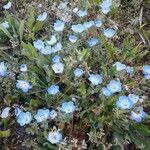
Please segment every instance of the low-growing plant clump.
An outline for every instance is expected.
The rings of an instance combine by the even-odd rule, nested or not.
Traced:
[[[149,25],[148,16],[150,12],[148,8],[149,1],[133,0],[80,0],[70,1],[66,0],[62,1],[47,0],[43,1],[16,0],[12,1],[4,1],[0,3],[0,107],[0,149],[9,150],[81,150],[85,149],[94,150],[150,150],[150,104],[149,100],[150,96],[150,54]]]

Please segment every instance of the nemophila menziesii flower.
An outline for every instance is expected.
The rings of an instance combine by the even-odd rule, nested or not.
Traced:
[[[88,45],[91,47],[95,46],[98,42],[98,39],[94,37],[88,40]]]
[[[85,30],[86,30],[85,26],[81,24],[76,24],[78,25],[72,25],[71,29],[72,29],[73,32],[77,33],[81,33]]]
[[[139,100],[139,96],[135,94],[129,94],[128,97],[134,104],[138,102]]]
[[[7,29],[9,28],[9,24],[6,20],[4,23],[3,21],[0,25]]]
[[[27,92],[31,89],[32,89],[32,85],[30,85],[30,83],[28,81],[24,80],[17,80],[16,86],[17,88],[22,90],[22,91],[26,93]]]
[[[77,41],[78,37],[74,35],[69,35],[69,37],[68,37],[70,42],[73,43],[75,43]]]
[[[66,102],[62,103],[62,105],[60,109],[61,111],[67,114],[69,113],[73,113],[76,109],[76,107],[74,103],[75,102],[70,101],[68,102]]]
[[[49,119],[53,120],[51,119],[53,119],[57,116],[57,112],[55,110],[51,110],[53,111],[50,111],[49,115]]]
[[[42,21],[46,20],[48,14],[46,13],[48,12],[43,12],[42,14],[38,15],[37,19],[38,21]]]
[[[131,120],[132,120],[138,123],[140,122],[147,117],[147,114],[144,112],[143,107],[138,107],[133,110],[135,111],[131,111],[131,117],[130,115]]]
[[[60,86],[54,84],[50,86],[47,90],[50,95],[55,95],[59,93],[60,92],[59,87]]]
[[[19,116],[20,113],[22,112],[20,108],[18,107],[16,107],[15,110],[15,115],[16,117]]]
[[[87,21],[89,22],[84,22],[83,25],[84,26],[86,30],[90,28],[94,25],[94,21]]]
[[[50,45],[54,45],[57,41],[56,35],[53,35],[51,36],[49,41],[45,41]]]
[[[17,122],[21,125],[19,126],[23,126],[27,124],[30,124],[32,120],[32,116],[30,112],[21,112],[17,117]]]
[[[104,29],[103,32],[104,36],[108,38],[110,38],[114,37],[115,33],[116,35],[116,30],[115,30],[111,28],[106,28],[108,29]]]
[[[39,109],[34,117],[38,123],[45,121],[48,119],[49,119],[49,115],[50,111],[47,109]]]
[[[131,78],[132,76],[134,71],[133,67],[127,66],[126,69],[127,74],[128,73]]]
[[[95,26],[97,27],[101,27],[102,25],[102,20],[98,19],[97,18],[94,22]]]
[[[3,76],[3,77],[7,75],[7,67],[4,62],[1,62],[0,65],[0,77]]]
[[[45,43],[41,40],[37,40],[33,42],[34,47],[39,50],[44,49],[45,45]]]
[[[59,20],[57,20],[54,24],[54,30],[59,32],[64,30],[65,24],[63,21]]]
[[[53,53],[52,47],[49,45],[50,46],[45,46],[45,47],[39,50],[42,54],[47,55],[51,54],[52,53]]]
[[[65,9],[67,6],[68,2],[61,2],[58,6],[57,8],[61,10]]]
[[[117,71],[122,71],[126,69],[126,65],[121,63],[122,62],[117,62],[112,66],[115,66]]]
[[[77,77],[79,77],[83,75],[84,73],[84,71],[80,68],[76,68],[74,71],[74,75]]]
[[[25,72],[27,71],[27,64],[24,64],[20,65],[20,71]]]
[[[8,117],[9,115],[10,109],[12,108],[9,107],[7,107],[3,109],[1,114],[0,117],[3,118],[3,119]]]
[[[90,80],[93,85],[97,85],[102,83],[102,79],[101,75],[97,74],[90,74],[90,77],[88,78],[89,82]]]
[[[73,9],[74,14],[75,13],[77,13],[79,9],[76,7]]]
[[[107,85],[107,89],[113,94],[119,92],[121,92],[122,89],[120,81],[115,80],[111,80],[109,84]]]
[[[103,87],[101,91],[104,95],[108,97],[112,95],[112,93],[105,87]]]
[[[143,70],[142,71],[144,75],[144,76],[146,79],[150,79],[150,65],[145,65],[144,67],[143,65]]]
[[[7,4],[3,6],[4,10],[5,8],[6,10],[11,8],[12,4],[13,3],[9,2]]]
[[[63,139],[62,134],[58,131],[50,131],[48,134],[48,141],[53,144],[59,144],[62,140]]]
[[[62,50],[63,47],[61,43],[59,42],[60,43],[56,43],[52,48],[52,52],[54,53],[59,51]]]
[[[59,55],[55,55],[52,59],[52,62],[55,63],[59,63],[61,61],[61,57]]]
[[[86,15],[88,14],[87,10],[82,11],[84,10],[80,10],[75,13],[80,17],[88,16]]]
[[[116,106],[121,109],[123,110],[127,109],[131,109],[134,104],[127,96],[120,96],[116,103]]]
[[[53,71],[56,73],[63,73],[64,69],[64,64],[60,62],[58,63],[54,63],[52,66]]]
[[[100,5],[101,9],[104,14],[107,14],[111,9],[112,4],[112,0],[103,0],[103,1]]]

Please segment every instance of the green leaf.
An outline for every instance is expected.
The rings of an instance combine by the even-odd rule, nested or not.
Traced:
[[[42,29],[43,29],[44,22],[39,21],[37,22],[36,22],[32,29],[33,32],[35,33],[41,30]]]
[[[10,33],[6,28],[1,25],[0,26],[0,30],[2,30],[11,40],[13,38]]]
[[[84,48],[82,52],[82,57],[86,59],[88,59],[90,55],[90,51],[89,50]]]
[[[24,27],[24,20],[22,20],[19,27],[19,30],[20,42],[22,42],[23,35]]]
[[[10,133],[10,129],[4,131],[0,131],[0,138],[6,138],[10,136],[11,134]]]

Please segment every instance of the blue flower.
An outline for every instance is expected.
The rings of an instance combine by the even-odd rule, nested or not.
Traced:
[[[28,90],[32,88],[32,84],[31,86],[28,81],[22,80],[17,80],[16,86],[17,88],[22,90],[22,91],[26,93],[27,91],[28,93]]]
[[[34,117],[38,123],[45,121],[49,118],[49,113],[51,112],[47,109],[39,109]]]
[[[121,63],[122,62],[117,62],[112,66],[115,66],[117,71],[122,71],[126,69],[126,65]]]
[[[103,87],[102,90],[101,90],[104,95],[108,97],[112,95],[112,93],[105,87]]]
[[[96,27],[101,27],[102,25],[102,21],[100,19],[96,19],[94,22]]]
[[[134,111],[131,111],[131,115],[130,118],[134,121],[138,123],[140,122],[147,117],[147,114],[143,111],[143,107],[137,107],[137,109],[136,107]]]
[[[47,90],[50,95],[55,95],[60,92],[59,87],[60,86],[54,84],[50,86]]]
[[[77,41],[78,37],[74,35],[69,35],[69,41],[73,43],[75,43]]]
[[[149,75],[145,75],[143,76],[147,79],[150,79],[150,75],[148,74]]]
[[[78,25],[72,25],[71,29],[76,33],[81,33],[86,29],[84,25],[80,24],[76,24]]]
[[[88,39],[88,44],[90,47],[94,46],[98,43],[98,39],[93,37],[93,39],[92,37],[89,41]]]
[[[42,14],[38,15],[37,20],[40,21],[44,21],[47,17],[47,12],[43,12]]]
[[[149,76],[150,76],[150,65],[146,65],[144,66],[143,67],[143,73],[146,78]]]
[[[88,29],[94,25],[94,21],[87,21],[89,22],[84,22],[83,25],[87,31],[87,29]]]
[[[47,55],[51,54],[52,53],[53,53],[52,47],[50,46],[45,46],[45,47],[39,50],[42,54]]]
[[[134,104],[138,102],[139,100],[139,96],[134,94],[129,94],[128,97]]]
[[[79,10],[79,12],[78,10],[76,14],[80,17],[88,16],[86,15],[88,14],[86,10],[85,11]]]
[[[108,38],[112,38],[116,33],[116,30],[115,30],[111,28],[108,28],[103,31],[104,36]]]
[[[88,78],[91,82],[93,85],[97,85],[102,83],[102,79],[101,75],[97,74],[90,74],[90,77]]]
[[[59,51],[63,49],[61,48],[63,48],[61,43],[60,42],[56,44],[52,47],[52,52],[54,53]]]
[[[111,0],[103,0],[102,4],[100,6],[102,10],[103,13],[106,14],[111,10],[112,2]]]
[[[4,62],[1,62],[0,65],[0,77],[3,76],[3,77],[7,75],[7,67]]]
[[[45,41],[50,45],[54,45],[57,41],[57,39],[55,35],[52,35],[49,41]]]
[[[120,91],[122,90],[120,81],[115,80],[111,80],[109,84],[107,85],[107,89],[113,94],[118,92],[122,92]]]
[[[45,45],[44,47],[44,42],[41,40],[36,40],[38,41],[34,41],[33,44],[35,48],[39,50],[44,49]]]
[[[134,70],[133,67],[128,66],[127,65],[126,70],[130,77],[134,76],[133,75]]]
[[[79,77],[83,75],[84,73],[84,71],[82,69],[78,68],[77,67],[74,71],[74,75],[77,77]]]
[[[11,8],[12,4],[13,3],[9,2],[7,4],[3,6],[4,10],[5,8],[6,10]]]
[[[54,63],[52,66],[53,71],[56,73],[63,73],[64,69],[64,64],[60,62],[58,63]]]
[[[55,63],[59,63],[61,59],[61,57],[57,55],[56,55],[52,58],[52,62]]]
[[[59,20],[57,20],[54,24],[54,30],[59,32],[64,30],[65,23],[63,21]]]
[[[62,137],[63,138],[61,133],[58,131],[52,131],[48,133],[48,141],[53,144],[58,144],[62,141]]]
[[[20,71],[25,72],[27,71],[27,65],[26,64],[22,64],[21,66],[20,64]]]
[[[127,96],[120,96],[116,103],[117,107],[123,110],[127,109],[131,109],[134,104]]]
[[[49,117],[51,120],[55,118],[57,116],[57,112],[54,110],[52,110],[51,112],[50,110]]]
[[[30,123],[32,120],[32,116],[30,112],[21,112],[17,117],[17,122],[21,125],[19,126],[23,126],[27,124],[31,124]]]
[[[9,23],[6,21],[0,24],[0,25],[7,29],[9,28]]]
[[[1,114],[0,117],[3,118],[7,118],[8,117],[10,113],[9,113],[11,109],[10,107],[7,107],[3,109]]]
[[[15,110],[15,116],[18,117],[21,112],[22,112],[20,108],[16,107]]]
[[[67,114],[69,113],[73,113],[76,109],[76,107],[72,101],[68,101],[70,102],[66,102],[62,103],[62,105],[60,109],[61,111]]]

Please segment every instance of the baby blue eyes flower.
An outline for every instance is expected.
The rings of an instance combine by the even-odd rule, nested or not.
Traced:
[[[37,19],[39,21],[44,21],[47,17],[47,12],[44,12],[38,16]]]
[[[144,76],[146,79],[150,79],[150,65],[146,65],[144,66],[143,67],[143,72]]]
[[[91,82],[93,85],[97,85],[102,83],[102,79],[101,75],[97,74],[90,74],[90,77],[88,78]]]
[[[86,10],[85,11],[79,10],[79,12],[78,10],[76,14],[80,17],[88,16],[86,15],[88,14]]]
[[[52,52],[54,53],[59,51],[63,49],[61,48],[63,48],[61,43],[59,43],[55,44],[52,48]]]
[[[11,8],[12,4],[13,3],[9,2],[7,4],[3,6],[4,10],[5,8],[6,10]]]
[[[52,66],[53,71],[56,73],[63,73],[64,69],[64,64],[60,62],[58,63],[54,63]]]
[[[76,107],[72,101],[68,101],[70,102],[66,102],[62,103],[62,107],[60,109],[61,111],[67,114],[69,113],[73,113],[76,109]]]
[[[94,25],[94,21],[87,21],[89,22],[84,22],[83,25],[84,26],[86,30],[90,28]]]
[[[53,119],[57,116],[57,112],[55,110],[51,110],[53,111],[50,111],[49,115],[49,119],[53,120],[51,119]]]
[[[51,112],[47,109],[39,109],[34,117],[38,123],[45,121],[49,118],[49,113]]]
[[[9,107],[5,107],[7,108],[4,108],[0,116],[2,118],[6,118],[10,115],[9,114],[11,108]]]
[[[36,40],[38,41],[34,41],[33,44],[35,48],[39,50],[44,49],[45,46],[43,41],[41,40]]]
[[[92,37],[89,41],[88,39],[88,45],[91,47],[95,46],[98,42],[98,39],[93,37],[93,39]]]
[[[47,90],[50,95],[55,95],[60,92],[59,87],[58,85],[51,85]]]
[[[130,115],[131,120],[135,121],[135,122],[139,123],[148,116],[147,115],[143,110],[143,107],[137,107],[137,109],[136,107],[134,111],[131,111],[131,117]]]
[[[74,35],[70,35],[69,37],[69,41],[72,43],[75,43],[77,41],[78,37]]]
[[[82,69],[78,68],[77,67],[74,71],[74,75],[77,77],[79,77],[83,75],[84,73],[84,71]]]
[[[111,28],[108,28],[103,31],[104,36],[108,38],[112,38],[116,33],[116,30],[115,30]]]
[[[64,30],[65,23],[63,21],[59,20],[57,20],[54,24],[54,30],[59,32]]]
[[[27,71],[27,65],[26,64],[22,64],[20,67],[20,71],[25,72]]]
[[[115,80],[111,80],[109,84],[107,85],[107,89],[113,94],[118,92],[122,92],[120,91],[122,90],[120,81]]]
[[[103,13],[106,14],[111,10],[112,2],[111,0],[103,0],[102,4],[100,6],[102,10]]]
[[[127,65],[126,70],[130,77],[132,77],[134,72],[134,71],[133,67],[128,66]]]
[[[128,97],[134,104],[138,102],[139,100],[139,96],[134,94],[129,94]]]
[[[57,41],[57,39],[55,35],[52,35],[49,41],[45,41],[50,45],[54,45]]]
[[[72,25],[72,27],[71,28],[73,32],[77,33],[81,33],[86,29],[84,25],[80,24],[76,24],[78,25]]]
[[[9,28],[9,23],[6,21],[0,24],[0,25],[7,29]]]
[[[56,55],[52,58],[52,62],[55,63],[59,63],[61,61],[61,57],[57,55]]]
[[[15,116],[18,117],[21,112],[22,112],[20,108],[16,107],[15,110]]]
[[[102,25],[102,21],[100,19],[96,19],[94,22],[96,27],[101,27]]]
[[[62,134],[58,131],[52,131],[48,133],[48,141],[53,144],[59,144],[62,140],[63,139]]]
[[[17,122],[21,125],[19,126],[23,126],[27,124],[31,124],[30,123],[32,120],[32,116],[30,112],[21,112],[17,117]]]
[[[117,71],[121,71],[126,69],[126,65],[121,63],[122,62],[117,62],[112,66],[115,66]]]
[[[128,109],[133,108],[131,107],[135,104],[126,96],[120,96],[116,103],[116,106],[122,110]]]
[[[0,77],[3,76],[3,77],[7,75],[7,67],[4,62],[1,62],[0,65]]]
[[[112,93],[105,87],[103,87],[101,91],[104,95],[108,97],[112,95]]]
[[[32,89],[32,85],[30,85],[28,81],[22,80],[17,80],[16,86],[17,88],[22,90],[22,91],[26,93],[26,91],[27,93],[29,89]]]

